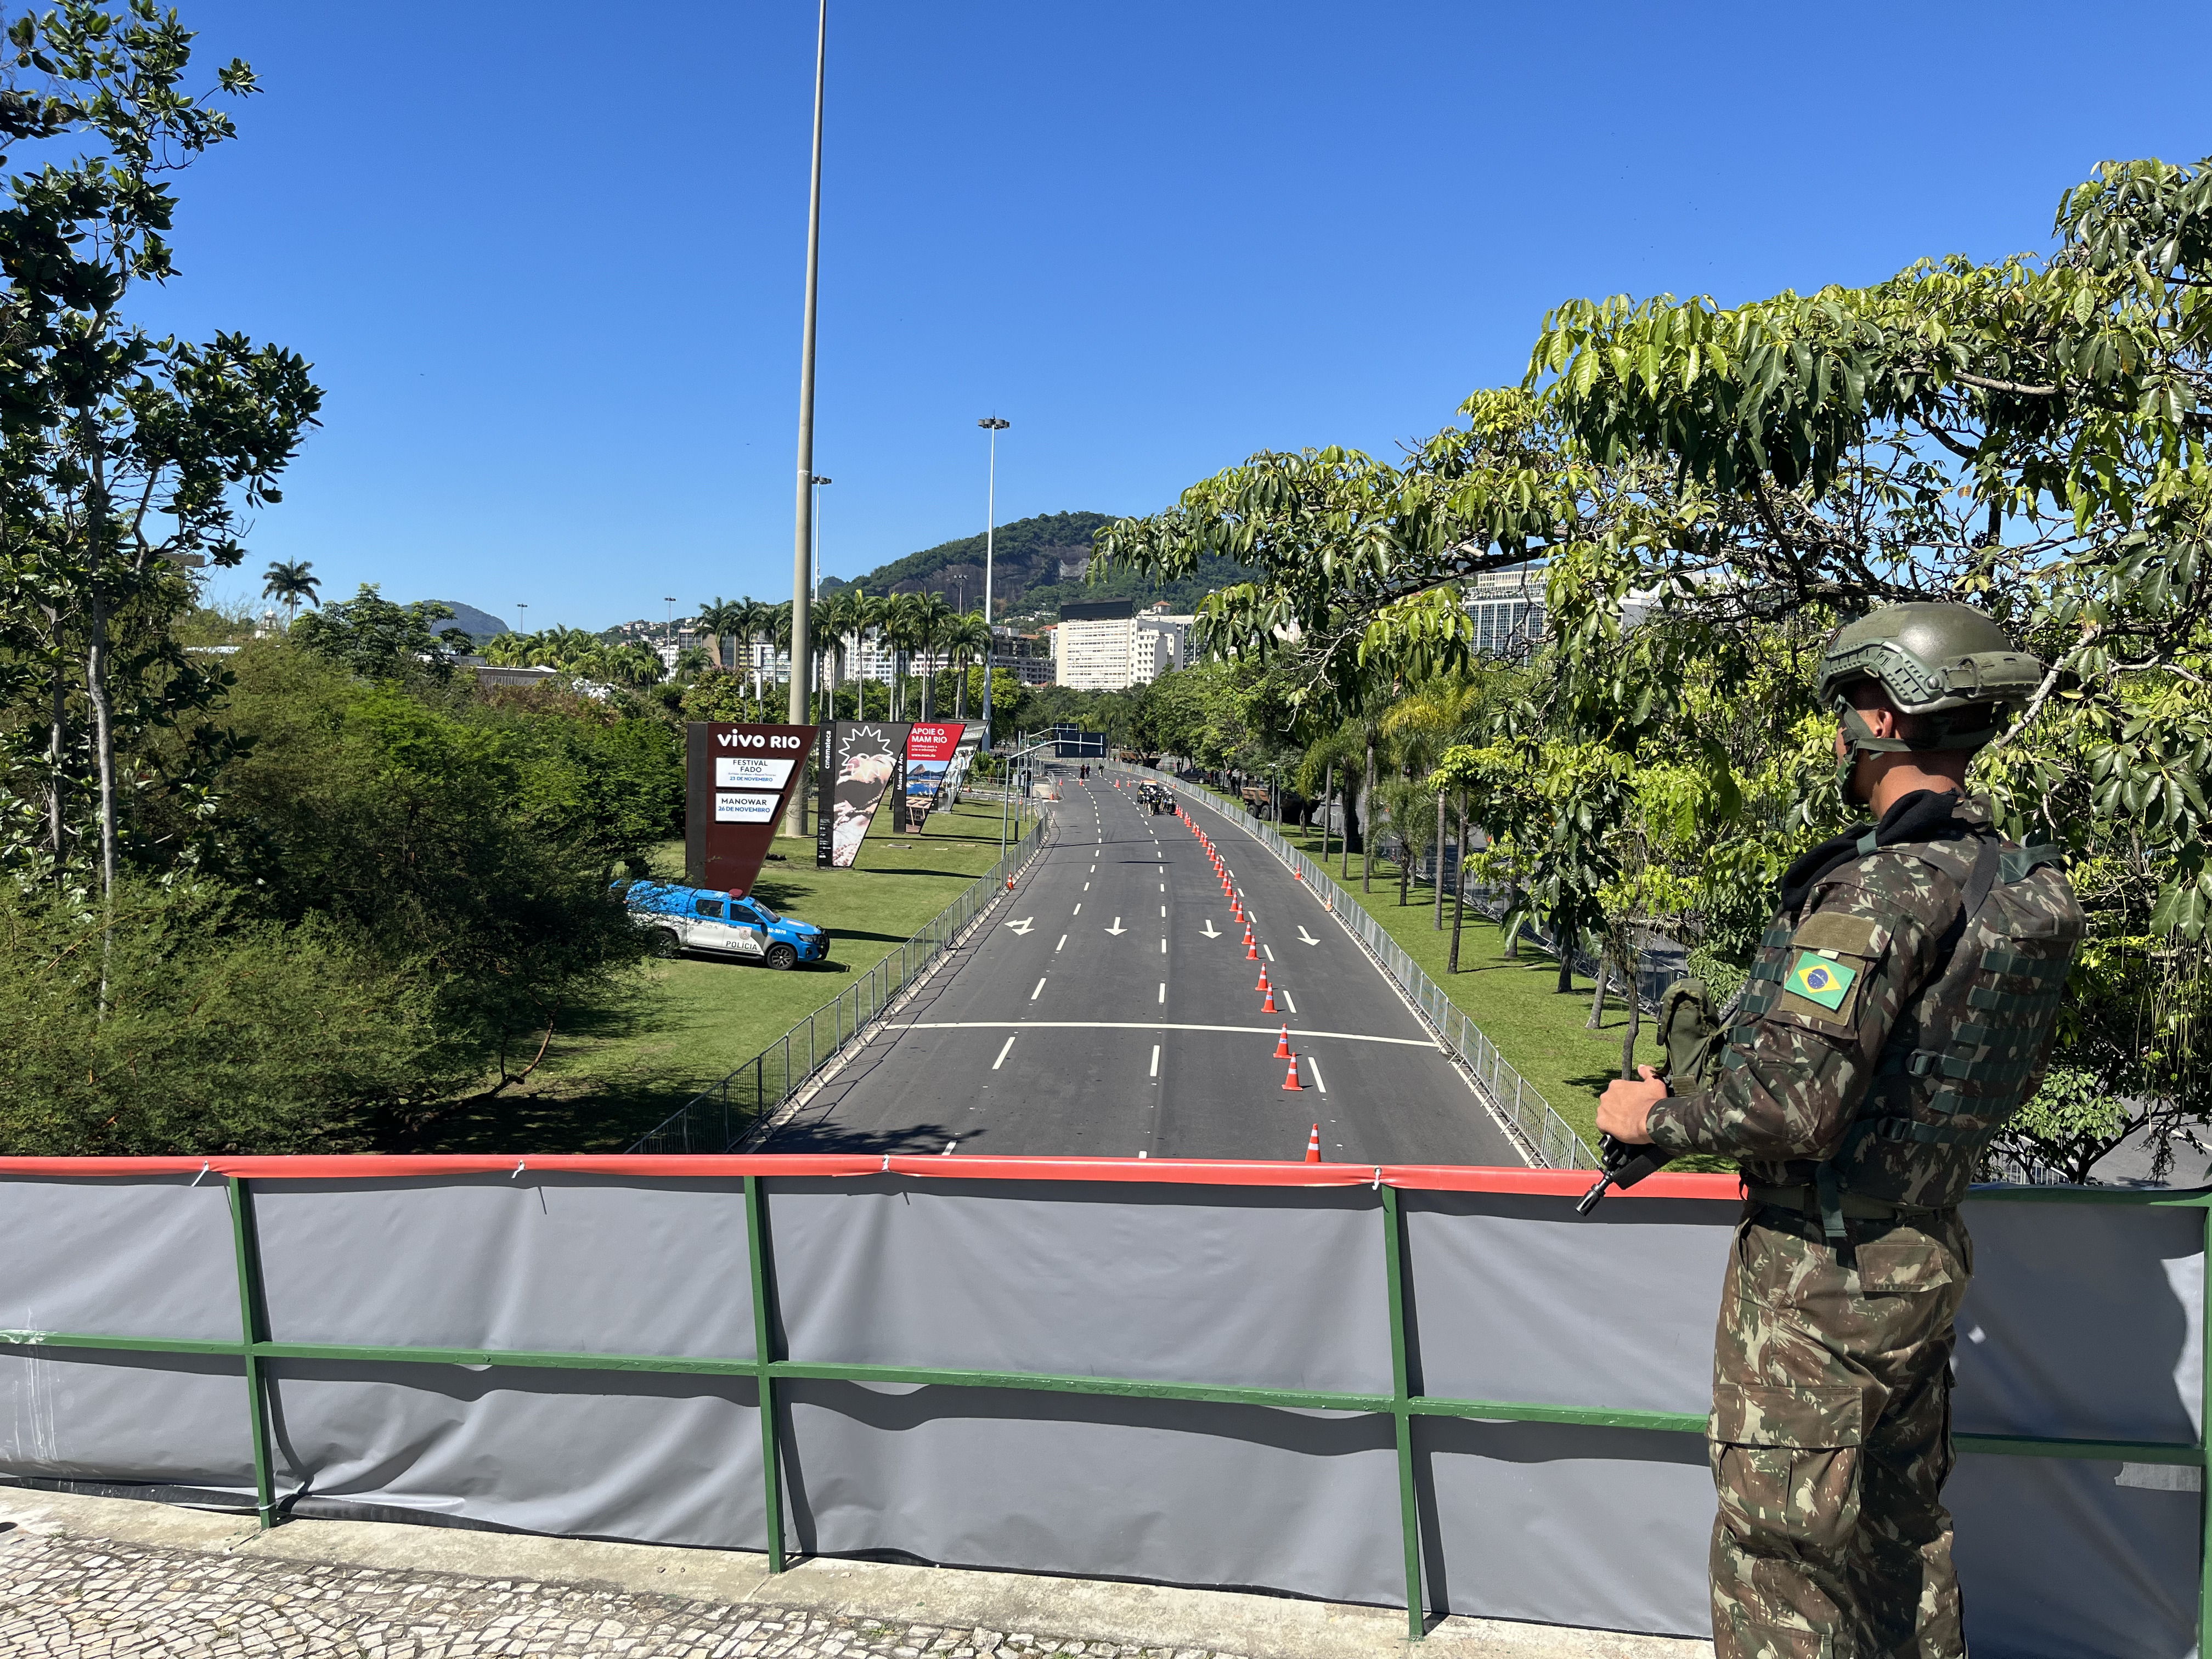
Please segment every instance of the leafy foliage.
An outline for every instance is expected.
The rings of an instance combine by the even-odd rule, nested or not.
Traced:
[[[451,609],[435,602],[417,601],[404,606],[383,599],[376,585],[363,584],[354,599],[333,603],[298,620],[292,634],[302,647],[355,674],[369,679],[396,680],[421,675],[441,681],[451,677],[454,655],[467,647],[468,637],[458,629],[435,632],[435,624],[452,617]]]
[[[138,738],[207,708],[222,695],[222,678],[187,660],[167,627],[191,602],[184,566],[238,563],[240,515],[281,499],[276,483],[319,408],[320,394],[297,355],[226,331],[200,343],[153,334],[125,314],[139,286],[174,276],[169,239],[177,204],[167,178],[235,131],[218,105],[255,90],[252,71],[238,60],[219,69],[205,96],[185,88],[193,35],[149,1],[65,0],[50,11],[13,18],[0,58],[0,125],[8,202],[0,218],[0,757],[15,794],[1,830],[0,862],[64,895],[93,882],[111,899],[127,851],[126,803],[145,788],[197,788],[198,780],[137,775],[118,758]]]
[[[319,918],[296,926],[243,917],[216,888],[169,889],[126,882],[109,945],[99,918],[39,891],[0,883],[0,1042],[10,1060],[0,1073],[0,1144],[16,1155],[137,1155],[354,1150],[367,1146],[369,1105],[423,1086],[422,1056],[435,1050],[431,1002],[420,980],[392,977],[339,927]]]
[[[2045,680],[1972,772],[2010,835],[2064,846],[2093,933],[2071,985],[2059,1066],[2014,1146],[2079,1172],[2125,1134],[2204,1120],[2197,1012],[2212,983],[2212,862],[2204,769],[2212,750],[2212,470],[2205,449],[2212,380],[2212,163],[2109,162],[2060,201],[2050,256],[1920,261],[1887,281],[1720,307],[1706,298],[1568,301],[1543,319],[1522,386],[1475,392],[1455,422],[1391,465],[1346,448],[1263,454],[1192,486],[1165,512],[1103,528],[1097,546],[1110,565],[1171,579],[1210,556],[1237,558],[1259,574],[1207,602],[1206,638],[1239,659],[1281,665],[1302,730],[1322,734],[1380,694],[1401,698],[1462,674],[1477,654],[1468,601],[1482,574],[1541,562],[1547,641],[1526,669],[1528,714],[1510,737],[1471,733],[1438,766],[1493,839],[1484,860],[1561,922],[1617,939],[1636,916],[1663,916],[1720,981],[1742,966],[1790,856],[1843,821],[1831,781],[1832,723],[1810,696],[1820,642],[1836,623],[1889,601],[1933,598],[1980,605],[2050,665]],[[1410,749],[1396,761],[1413,776],[1431,761]]]
[[[657,652],[638,641],[612,644],[585,630],[558,627],[531,634],[504,633],[484,642],[482,653],[487,662],[496,665],[550,667],[595,684],[638,689],[657,684],[665,678],[665,669]]]

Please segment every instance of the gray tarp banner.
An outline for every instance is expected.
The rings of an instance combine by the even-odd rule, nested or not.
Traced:
[[[741,1181],[621,1179],[592,1175],[532,1172],[523,1176],[257,1182],[254,1192],[264,1297],[271,1335],[285,1341],[748,1358],[754,1357],[750,1287]]]
[[[778,1358],[832,1364],[927,1367],[1388,1396],[1393,1382],[1381,1193],[1368,1186],[1317,1188],[915,1177],[763,1180]],[[1389,1413],[939,1384],[787,1379],[775,1384],[789,1538],[803,1551],[888,1553],[952,1565],[1249,1588],[1389,1606],[1404,1596],[1395,1428]],[[750,1360],[754,1353],[744,1197],[738,1180],[528,1172],[252,1182],[269,1338],[281,1342]],[[686,1545],[760,1549],[767,1540],[757,1386],[752,1377],[349,1357],[266,1360],[276,1491],[308,1508]],[[1410,1386],[1418,1396],[1702,1413],[1717,1297],[1738,1206],[1708,1200],[1620,1198],[1583,1223],[1556,1197],[1403,1191]],[[1417,1506],[1430,1603],[1492,1617],[1668,1633],[1703,1633],[1711,1491],[1699,1436],[1650,1430],[1418,1415],[1413,1421]],[[1961,1318],[1955,1425],[1963,1432],[2194,1444],[2202,1407],[2203,1212],[2134,1204],[1973,1201],[1978,1275]],[[1970,1454],[1952,1482],[1972,1637],[1984,1654],[2173,1656],[2193,1651],[2202,1501],[2193,1467]],[[237,1261],[224,1186],[167,1176],[70,1180],[1,1177],[0,1322],[15,1329],[236,1342]],[[137,1483],[252,1495],[254,1478],[240,1358],[88,1351],[16,1340],[0,1347],[0,1473],[24,1479]]]
[[[919,1183],[892,1178],[775,1182],[769,1203],[787,1358],[1052,1373],[1388,1395],[1392,1382],[1385,1271],[1376,1194],[1361,1188],[1147,1188],[1136,1203],[1129,1186],[1006,1181]]]

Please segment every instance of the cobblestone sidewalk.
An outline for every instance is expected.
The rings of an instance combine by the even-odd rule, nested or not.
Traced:
[[[1232,1656],[986,1630],[889,1626],[759,1604],[725,1605],[557,1584],[261,1560],[84,1539],[0,1531],[0,1652],[11,1659],[121,1659],[125,1656],[272,1659],[488,1659],[491,1656],[622,1656],[622,1659],[964,1659],[1085,1656],[1086,1659],[1237,1659]]]

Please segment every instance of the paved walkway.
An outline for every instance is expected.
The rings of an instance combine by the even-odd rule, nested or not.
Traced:
[[[833,1559],[803,1561],[773,1577],[757,1555],[375,1522],[303,1520],[262,1533],[249,1518],[137,1501],[30,1492],[0,1483],[0,1656],[13,1659],[486,1659],[543,1655],[552,1659],[1711,1659],[1711,1644],[1456,1618],[1438,1621],[1417,1650],[1407,1643],[1402,1613],[1273,1596]]]
[[[300,1565],[57,1536],[27,1536],[0,1548],[0,1654],[72,1659],[142,1655],[227,1659],[228,1656],[331,1656],[337,1659],[489,1659],[493,1656],[625,1656],[627,1659],[729,1659],[738,1655],[803,1658],[974,1659],[981,1655],[1082,1656],[1102,1659],[1203,1659],[1200,1652],[993,1631],[908,1626],[750,1603],[726,1606],[557,1583],[475,1579],[330,1564]]]

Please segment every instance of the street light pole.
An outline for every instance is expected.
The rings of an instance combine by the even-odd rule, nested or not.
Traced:
[[[827,0],[819,0],[810,201],[802,345],[799,428],[797,462],[797,501],[788,719],[794,725],[810,723],[810,690],[808,678],[811,597],[809,583],[812,544],[814,405],[826,50]],[[808,828],[807,792],[804,786],[793,789],[783,829],[786,834],[804,836]]]
[[[986,672],[982,699],[982,750],[988,751],[991,741],[992,684],[995,641],[993,603],[993,560],[995,518],[995,442],[998,433],[1010,427],[1010,422],[995,416],[979,420],[978,425],[989,432],[989,456],[987,477],[987,543],[985,608],[987,636],[984,663]]]
[[[810,586],[810,601],[818,601],[820,538],[819,489],[835,482],[829,477],[811,474],[810,482],[813,487],[812,537],[813,540],[811,581]],[[816,659],[811,690],[817,696],[823,692],[823,663]],[[834,710],[827,710],[825,719],[834,714]],[[833,651],[836,648],[834,641],[830,648]]]

